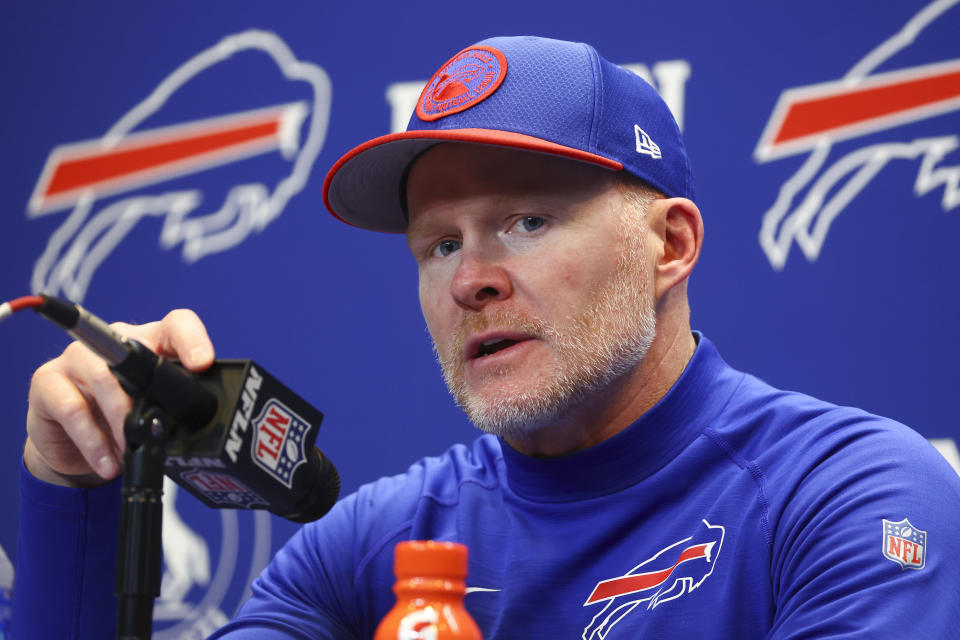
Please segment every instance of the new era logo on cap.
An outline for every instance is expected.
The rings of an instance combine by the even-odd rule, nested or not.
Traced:
[[[639,125],[634,125],[634,129],[636,144],[636,151],[641,154],[648,155],[654,159],[659,159],[663,157],[659,146],[652,140],[648,134],[639,127]]]

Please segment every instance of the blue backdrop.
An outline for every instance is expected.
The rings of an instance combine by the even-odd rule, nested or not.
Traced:
[[[604,56],[650,79],[681,120],[697,179],[698,202],[706,224],[706,246],[691,283],[693,324],[713,340],[730,363],[779,385],[896,418],[934,440],[956,465],[960,428],[955,413],[960,347],[949,336],[960,321],[956,279],[960,272],[960,7],[957,0],[909,3],[871,0],[795,3],[745,2],[486,2],[481,4],[182,2],[157,3],[6,3],[0,11],[0,64],[3,70],[0,300],[43,289],[73,298],[108,320],[156,320],[172,308],[193,307],[206,321],[220,356],[253,358],[326,414],[318,443],[341,470],[345,491],[475,435],[444,389],[417,304],[415,266],[402,238],[355,230],[328,216],[320,201],[326,168],[353,145],[403,126],[423,82],[457,50],[484,37],[526,33],[591,42]],[[236,609],[250,580],[295,526],[262,513],[209,511],[185,494],[171,492],[167,514],[165,596],[157,605],[158,638],[203,635]],[[19,315],[0,326],[6,461],[0,468],[0,545],[16,556],[17,470],[30,373],[67,344],[65,336],[33,315]],[[167,142],[187,140],[198,131],[244,129],[249,138],[192,151],[175,164],[160,162]]]

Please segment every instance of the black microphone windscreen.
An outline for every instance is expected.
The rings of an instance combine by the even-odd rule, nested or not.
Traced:
[[[334,465],[318,448],[314,448],[315,463],[319,471],[315,486],[311,493],[308,501],[302,510],[295,514],[277,514],[291,521],[301,523],[311,522],[320,518],[328,512],[335,504],[339,496],[341,485],[339,475]]]

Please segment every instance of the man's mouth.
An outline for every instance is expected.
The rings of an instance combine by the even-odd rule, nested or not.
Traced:
[[[518,340],[504,339],[499,339],[485,342],[479,345],[476,357],[480,358],[498,352],[520,342]]]
[[[484,358],[509,348],[519,343],[532,339],[527,335],[517,334],[506,335],[502,332],[496,335],[479,336],[468,343],[467,356],[469,360]]]

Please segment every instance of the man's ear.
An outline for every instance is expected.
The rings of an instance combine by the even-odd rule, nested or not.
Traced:
[[[661,250],[651,253],[657,260],[654,266],[655,297],[658,302],[669,291],[678,284],[686,280],[699,258],[703,240],[704,230],[701,214],[695,203],[685,198],[657,199],[651,203],[648,212],[649,228]]]

